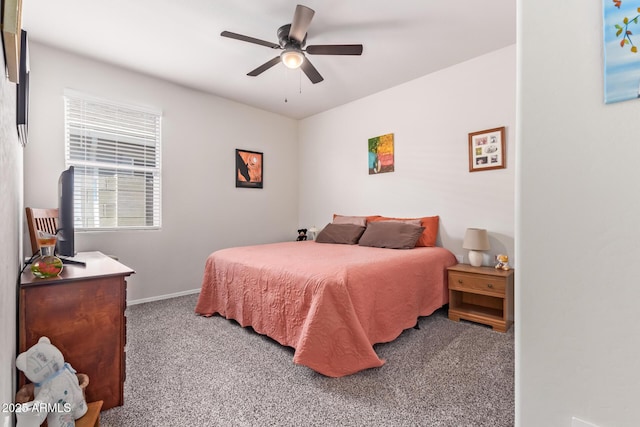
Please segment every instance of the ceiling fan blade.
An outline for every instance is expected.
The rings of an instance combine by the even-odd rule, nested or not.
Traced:
[[[280,56],[277,56],[260,66],[248,73],[246,74],[249,76],[257,76],[272,67],[279,63],[281,61]]]
[[[294,40],[301,44],[302,44],[312,19],[315,13],[314,10],[302,5],[297,5],[294,15],[293,21],[290,28],[289,34],[289,38]]]
[[[301,66],[302,69],[305,74],[310,80],[314,84],[318,83],[324,80],[324,79],[317,70],[306,57]]]
[[[270,47],[276,49],[281,49],[280,45],[267,41],[235,33],[227,31],[223,31],[220,35],[226,37],[238,40]]]
[[[310,54],[321,55],[361,55],[363,50],[363,45],[359,44],[348,44],[344,45],[311,45],[306,47],[306,52]]]

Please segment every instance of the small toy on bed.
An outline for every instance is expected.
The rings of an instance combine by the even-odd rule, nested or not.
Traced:
[[[298,236],[296,240],[298,241],[302,241],[307,240],[307,234],[306,236],[307,230],[308,229],[298,229]]]
[[[75,426],[75,420],[83,416],[87,411],[87,405],[75,371],[69,364],[65,363],[63,355],[50,341],[48,337],[41,337],[37,343],[16,357],[16,367],[23,372],[28,379],[34,383],[34,400],[20,406],[22,410],[16,413],[17,427],[28,427],[41,425],[46,418],[49,427]]]
[[[498,254],[497,256],[496,254],[496,259],[497,263],[495,267],[497,269],[501,269],[506,271],[510,269],[508,262],[509,260],[507,255],[502,254]]]

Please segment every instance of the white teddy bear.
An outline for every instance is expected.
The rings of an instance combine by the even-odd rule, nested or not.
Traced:
[[[87,405],[74,370],[71,365],[65,362],[62,353],[54,346],[47,337],[41,337],[38,343],[16,357],[16,366],[34,385],[34,400],[22,405],[16,413],[17,422],[16,427],[29,427],[41,425],[46,417],[49,427],[68,427],[75,426],[75,420],[83,416],[87,411]]]

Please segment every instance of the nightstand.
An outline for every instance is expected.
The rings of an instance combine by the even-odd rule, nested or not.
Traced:
[[[491,267],[476,267],[466,264],[458,264],[448,268],[449,308],[448,317],[452,320],[457,321],[464,319],[488,325],[497,331],[506,332],[513,323],[513,305],[514,269],[505,271]]]

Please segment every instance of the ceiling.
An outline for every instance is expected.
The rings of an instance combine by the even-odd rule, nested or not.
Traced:
[[[276,43],[278,27],[291,22],[297,2],[286,0],[108,0],[23,0],[23,26],[31,40],[63,49],[296,119],[304,118],[515,43],[516,39],[516,8],[514,0],[458,0],[454,1],[416,0],[303,0],[303,4],[316,11],[308,31],[307,44],[364,44],[363,56],[306,55],[325,80],[313,85],[300,70],[289,70],[280,63],[256,77],[246,76],[248,72],[271,59],[280,52],[267,47],[223,37],[219,34],[225,30]]]

